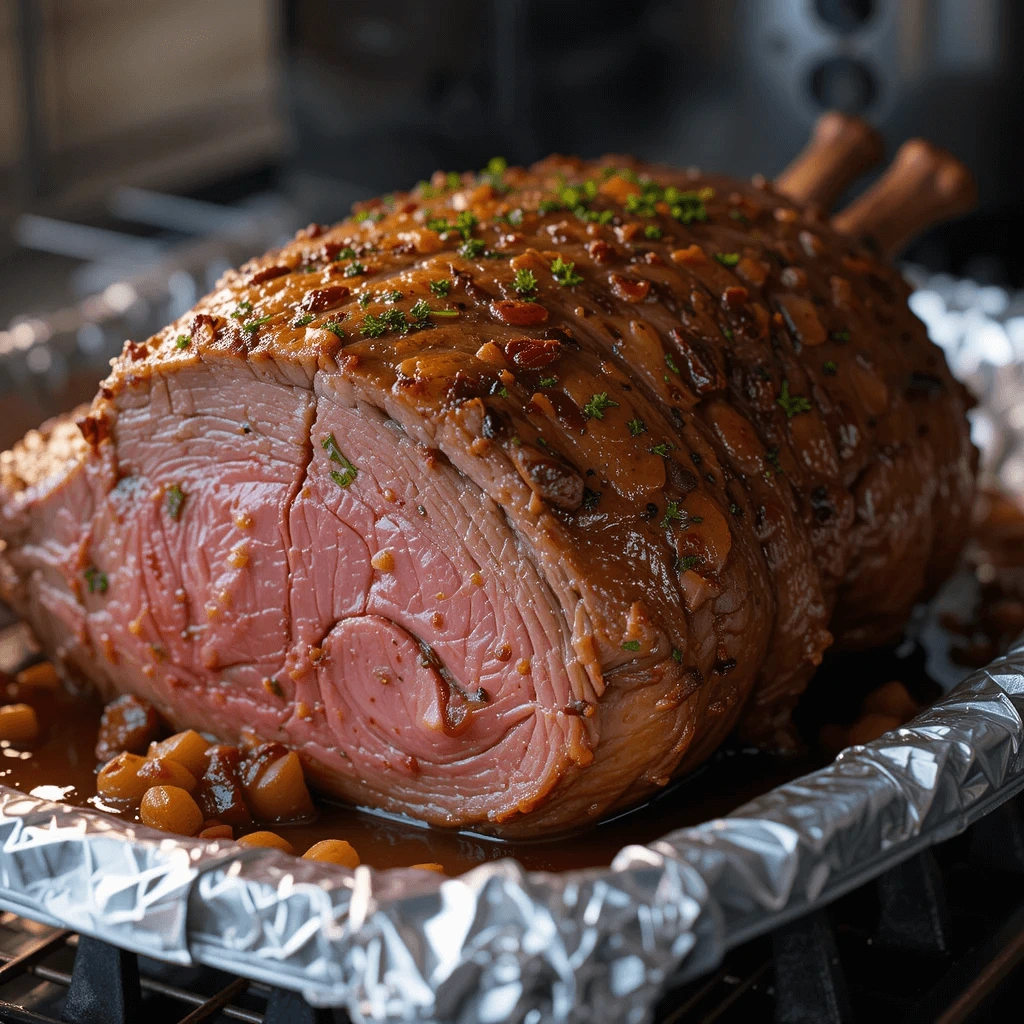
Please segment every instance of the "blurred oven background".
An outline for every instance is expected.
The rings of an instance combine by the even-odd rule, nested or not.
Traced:
[[[591,155],[619,151],[679,164],[698,164],[742,175],[777,172],[802,145],[817,115],[830,106],[862,114],[882,129],[891,150],[910,135],[923,134],[968,161],[981,185],[979,212],[918,241],[907,257],[922,267],[970,279],[937,278],[939,299],[921,307],[948,333],[994,323],[1005,336],[1006,358],[1024,359],[1024,298],[1010,290],[1024,284],[1022,175],[1024,118],[1024,6],[1011,0],[643,0],[435,0],[145,0],[0,0],[0,446],[5,447],[41,419],[91,397],[108,361],[127,337],[142,338],[188,308],[226,268],[284,239],[305,222],[340,218],[353,200],[426,178],[436,168],[480,167],[497,152],[521,163],[555,150]]]

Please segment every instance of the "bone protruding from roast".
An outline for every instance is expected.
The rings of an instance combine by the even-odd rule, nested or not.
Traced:
[[[872,239],[886,256],[894,256],[913,238],[935,224],[967,212],[976,204],[977,194],[974,179],[967,167],[947,152],[921,139],[912,139],[903,144],[889,168],[872,187],[832,219],[832,226],[841,233]]]
[[[884,144],[878,132],[863,119],[833,111],[821,115],[806,147],[776,180],[775,185],[779,192],[801,204],[813,204],[827,211],[854,180],[880,162],[884,155]]]

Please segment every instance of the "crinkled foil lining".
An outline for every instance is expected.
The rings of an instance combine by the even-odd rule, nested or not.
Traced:
[[[268,850],[241,850],[232,843],[177,839],[91,811],[49,802],[0,786],[0,906],[34,919],[70,928],[166,961],[206,964],[301,992],[313,1004],[343,1006],[358,1021],[571,1022],[643,1022],[660,992],[712,968],[728,949],[837,897],[926,846],[942,842],[1024,787],[1024,637],[1007,655],[972,675],[909,725],[869,745],[850,748],[828,767],[771,791],[723,818],[672,833],[653,845],[624,847],[609,868],[556,874],[527,872],[514,861],[489,862],[455,879],[408,869],[350,871]],[[991,475],[1021,459],[1020,417],[1007,419],[998,382],[1021,372],[1010,357],[990,372],[979,362],[963,376],[981,375],[982,411],[1003,431],[981,437]],[[952,360],[979,349],[956,304],[962,296],[946,279],[919,280],[918,305],[934,334],[940,313],[959,318],[940,340]],[[1005,340],[1024,347],[1024,321],[1014,305],[1002,307]],[[983,328],[993,337],[991,316]]]
[[[184,963],[199,962],[302,992],[311,1003],[345,1006],[355,1021],[642,1021],[663,988],[708,970],[732,947],[860,884],[897,861],[953,835],[1024,787],[1024,640],[1007,655],[975,674],[912,723],[867,746],[849,748],[830,766],[772,791],[726,817],[675,832],[648,847],[626,846],[609,869],[529,874],[512,860],[483,865],[456,879],[408,869],[349,871],[267,850],[238,851],[234,844],[172,839],[144,828],[0,787],[0,905],[26,916],[72,928],[149,955]]]

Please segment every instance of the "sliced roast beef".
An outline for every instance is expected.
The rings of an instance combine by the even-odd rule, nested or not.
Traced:
[[[967,528],[974,464],[964,416],[965,396],[905,303],[906,286],[884,261],[769,187],[633,163],[552,158],[532,168],[449,176],[367,205],[332,229],[310,226],[288,246],[229,274],[192,312],[144,343],[129,342],[87,413],[43,426],[0,460],[3,591],[68,671],[108,691],[147,698],[170,722],[234,741],[244,729],[298,750],[315,784],[334,796],[447,825],[532,835],[577,826],[648,793],[706,757],[739,722],[750,738],[784,745],[789,711],[835,634],[857,644],[894,635],[916,599],[948,569]]]

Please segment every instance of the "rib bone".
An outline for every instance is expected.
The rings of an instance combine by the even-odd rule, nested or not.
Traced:
[[[977,198],[976,186],[970,171],[951,154],[921,139],[912,139],[903,144],[889,168],[872,187],[832,219],[833,228],[845,234],[871,237],[887,257],[895,255],[913,238],[935,224],[967,212],[975,205]]]
[[[777,179],[775,184],[778,191],[801,204],[813,203],[827,211],[851,183],[863,173],[880,162],[884,154],[884,146],[880,134],[863,119],[833,111],[821,115],[806,147]]]

